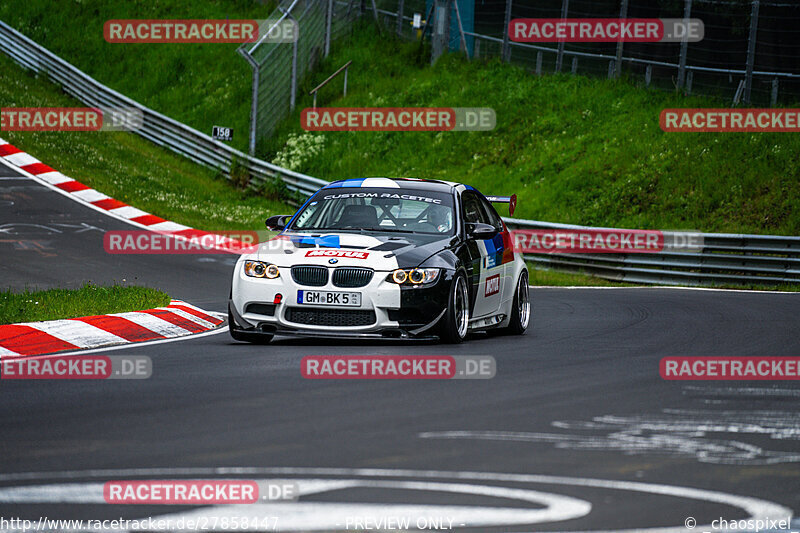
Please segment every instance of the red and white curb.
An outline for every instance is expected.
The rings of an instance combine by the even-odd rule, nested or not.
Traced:
[[[211,232],[195,229],[151,214],[108,196],[84,184],[66,176],[1,138],[0,139],[0,158],[17,168],[24,174],[49,188],[91,208],[140,228],[164,234],[168,234],[176,238],[195,239],[208,235],[216,235]],[[230,247],[220,249],[231,251],[242,250],[241,244],[234,239],[224,238],[214,241],[224,245],[230,243]]]
[[[0,325],[0,358],[7,358],[39,355],[69,350],[94,348],[178,337],[205,332],[218,327],[225,321],[215,315],[180,300],[172,300],[169,306],[139,311],[48,321]]]

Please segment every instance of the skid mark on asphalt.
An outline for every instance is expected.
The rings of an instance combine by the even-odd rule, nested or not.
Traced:
[[[752,401],[763,396],[771,400],[776,397],[797,398],[800,390],[744,387],[709,388],[686,387],[702,404],[706,395],[718,398],[711,404],[716,408],[684,409],[663,408],[659,413],[649,414],[623,415],[606,414],[583,421],[559,420],[550,423],[557,432],[500,431],[471,431],[467,430],[424,432],[417,436],[427,439],[448,439],[548,443],[559,449],[585,451],[614,451],[629,455],[653,454],[691,458],[702,463],[740,465],[764,465],[800,462],[800,413],[795,410],[759,409]],[[718,409],[721,404],[744,399],[748,408]]]

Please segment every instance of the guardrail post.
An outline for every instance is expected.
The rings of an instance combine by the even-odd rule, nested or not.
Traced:
[[[682,88],[685,82],[687,56],[688,52],[688,35],[684,35],[681,41],[679,61],[679,65],[677,85],[678,89]],[[691,17],[692,0],[685,0],[683,19],[686,20]]]
[[[754,64],[758,22],[760,0],[753,0],[752,4],[747,56],[744,96],[744,102],[749,104],[751,100],[752,79]]]
[[[536,60],[536,75],[541,75],[542,73],[542,65],[543,55],[542,51],[538,51],[537,53]]]
[[[326,23],[325,37],[324,54],[325,57],[328,57],[330,50],[331,34],[333,11],[333,4],[334,0],[328,0],[327,4]]]
[[[652,76],[652,65],[648,64],[646,68],[645,75],[646,86],[650,87],[649,86],[651,82]]]
[[[614,77],[619,78],[621,72],[623,49],[623,42],[621,39],[617,44],[616,57],[614,69]],[[621,0],[620,15],[620,19],[623,19],[627,17],[628,5],[628,0]]]
[[[398,36],[402,36],[402,32],[404,16],[404,0],[399,0],[398,5],[396,27],[396,32]]]
[[[558,41],[558,48],[556,60],[556,66],[555,68],[556,72],[560,72],[562,68],[562,64],[565,46],[565,41]],[[567,19],[569,0],[562,0],[561,19]]]
[[[505,20],[505,24],[503,34],[503,41],[501,55],[502,60],[507,62],[510,61],[510,55],[511,57],[510,48],[510,41],[509,28],[511,20],[512,4],[512,0],[506,0]]]
[[[577,74],[578,64],[578,57],[574,56],[572,60],[572,63],[571,72],[573,75]]]

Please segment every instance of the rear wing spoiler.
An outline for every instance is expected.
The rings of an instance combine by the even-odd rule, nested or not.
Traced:
[[[513,215],[516,207],[517,201],[516,193],[509,196],[486,196],[486,199],[493,203],[504,203],[509,204],[509,214]]]

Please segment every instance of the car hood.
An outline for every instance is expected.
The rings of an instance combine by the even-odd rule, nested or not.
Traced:
[[[399,268],[410,268],[415,267],[432,255],[450,246],[454,237],[428,234],[372,233],[367,234],[351,233],[309,233],[285,232],[271,240],[260,244],[259,249],[255,254],[258,260],[275,264],[280,267],[287,267],[300,264],[311,265],[362,266],[381,271],[389,271]]]

